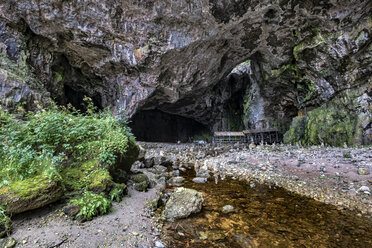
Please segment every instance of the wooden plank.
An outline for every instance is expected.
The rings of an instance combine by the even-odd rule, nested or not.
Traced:
[[[241,137],[245,136],[243,132],[214,132],[214,136],[217,137],[231,137],[236,136]]]

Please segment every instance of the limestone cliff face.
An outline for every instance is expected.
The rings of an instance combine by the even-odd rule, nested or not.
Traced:
[[[132,0],[5,0],[0,2],[0,100],[4,107],[13,108],[19,103],[24,103],[26,108],[35,108],[35,101],[46,103],[50,97],[60,104],[71,103],[78,107],[84,95],[90,96],[99,108],[111,107],[115,112],[122,108],[130,117],[141,111],[153,109],[193,119],[213,129],[237,129],[245,127],[276,126],[288,129],[291,119],[301,113],[306,113],[338,99],[353,97],[353,106],[347,111],[356,112],[361,119],[354,128],[359,130],[359,143],[372,143],[371,100],[372,48],[371,39],[372,19],[371,2],[364,0],[345,1],[341,0],[318,1],[280,0],[163,0],[152,1]]]

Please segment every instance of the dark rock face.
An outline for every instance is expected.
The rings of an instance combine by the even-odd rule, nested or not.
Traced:
[[[155,109],[170,114],[192,119],[214,130],[227,129],[256,128],[266,126],[288,128],[293,117],[319,107],[337,98],[344,99],[350,90],[358,90],[357,99],[368,104],[367,108],[355,106],[348,110],[364,116],[359,127],[360,143],[372,143],[372,121],[368,116],[371,110],[371,95],[363,96],[371,84],[371,26],[371,2],[362,0],[346,1],[337,0],[321,1],[278,0],[274,1],[243,0],[139,1],[88,0],[84,1],[44,1],[8,0],[0,2],[0,99],[3,106],[10,109],[21,103],[27,108],[35,108],[35,101],[45,103],[50,96],[59,104],[71,103],[82,110],[81,100],[84,95],[90,96],[98,108],[111,107],[115,112],[122,108],[131,117],[137,112]],[[245,61],[250,61],[250,65],[243,72],[233,73],[233,69],[240,68]]]

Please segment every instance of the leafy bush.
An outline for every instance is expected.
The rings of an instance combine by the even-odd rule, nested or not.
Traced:
[[[115,189],[112,189],[110,193],[111,201],[113,201],[120,202],[122,199],[124,194],[123,189],[117,188],[113,188]]]
[[[108,213],[111,209],[111,201],[102,195],[98,194],[95,194],[88,191],[86,191],[81,198],[71,200],[70,203],[79,207],[80,211],[77,216],[77,217],[81,217],[84,219],[90,220],[94,217],[100,215],[102,215]]]
[[[0,224],[4,224],[5,226],[5,224],[10,222],[10,218],[7,214],[4,207],[2,206],[0,206]]]
[[[22,180],[33,175],[43,173],[51,177],[59,177],[62,165],[69,163],[97,159],[104,168],[114,164],[118,154],[122,154],[126,152],[128,144],[128,139],[131,134],[125,120],[122,119],[116,120],[109,111],[95,113],[91,99],[85,98],[88,103],[87,113],[83,114],[75,110],[68,110],[64,108],[53,107],[47,110],[42,110],[36,113],[29,113],[25,115],[25,120],[21,121],[17,119],[14,115],[10,114],[3,110],[0,110],[0,138],[2,142],[0,145],[0,186],[9,184],[11,181]]]
[[[350,152],[344,152],[343,154],[343,158],[352,158],[352,154],[351,156]]]

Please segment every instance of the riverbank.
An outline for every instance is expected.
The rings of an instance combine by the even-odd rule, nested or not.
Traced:
[[[154,247],[155,242],[159,240],[160,230],[156,229],[153,219],[149,214],[146,207],[146,203],[154,198],[157,192],[157,188],[153,188],[146,192],[140,192],[130,189],[128,196],[123,199],[120,203],[113,203],[112,212],[95,218],[91,221],[81,223],[73,220],[69,217],[62,213],[63,204],[56,203],[44,208],[17,215],[13,220],[13,231],[12,236],[17,242],[17,248],[58,247],[63,248],[74,247],[72,248],[99,247]]]
[[[180,167],[193,166],[199,175],[209,174],[215,176],[208,180],[219,180],[229,175],[234,179],[245,181],[252,183],[256,182],[281,187],[287,190],[325,203],[334,205],[341,209],[358,210],[361,214],[372,215],[372,199],[371,195],[372,177],[371,173],[372,165],[372,147],[348,148],[336,148],[315,146],[306,148],[283,145],[255,146],[233,145],[216,146],[190,144],[139,143],[147,150],[147,157],[164,157]]]

